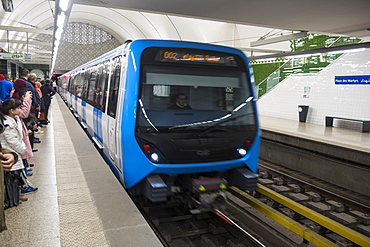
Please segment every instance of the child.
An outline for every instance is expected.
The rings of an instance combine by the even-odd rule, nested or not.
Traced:
[[[22,125],[21,120],[19,116],[21,109],[22,102],[17,99],[10,99],[5,101],[4,101],[1,107],[1,111],[4,115],[3,117],[3,121],[5,128],[4,132],[0,134],[0,141],[2,145],[2,148],[8,152],[14,152],[19,157],[16,163],[12,166],[10,171],[6,175],[9,179],[5,184],[5,189],[6,193],[4,203],[6,208],[17,206],[19,202],[19,189],[20,181],[19,177],[21,174],[24,167],[20,156],[26,152],[26,147],[22,139]]]
[[[32,101],[32,93],[30,89],[26,87],[21,87],[18,92],[22,103],[21,112],[20,110],[19,117],[22,119],[29,117]],[[27,159],[33,157],[32,149],[29,138],[28,134],[28,130],[24,122],[25,121],[21,121],[22,127],[22,133],[23,139],[22,139],[26,147],[26,152],[21,156],[24,167],[28,165]],[[24,180],[25,186],[21,188],[21,192],[22,194],[26,194],[31,193],[37,191],[38,188],[29,186],[29,181],[28,183],[27,176],[32,176],[32,172],[25,169],[24,168],[24,173],[22,173]]]
[[[1,111],[4,115],[4,124],[5,128],[4,132],[0,136],[0,141],[2,144],[2,148],[15,153],[18,155],[18,161],[12,166],[11,171],[20,170],[24,168],[20,155],[23,155],[26,151],[26,147],[22,139],[23,138],[22,131],[22,124],[21,120],[19,116],[21,109],[22,102],[17,99],[11,99],[4,101],[1,107]]]

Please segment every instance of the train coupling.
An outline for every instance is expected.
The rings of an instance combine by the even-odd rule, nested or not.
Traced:
[[[197,201],[198,206],[198,210],[203,211],[207,211],[211,210],[215,207],[217,207],[225,202],[227,197],[225,191],[228,187],[228,183],[225,179],[216,177],[206,178],[200,178],[192,180],[192,187],[193,193],[192,193],[195,197]]]

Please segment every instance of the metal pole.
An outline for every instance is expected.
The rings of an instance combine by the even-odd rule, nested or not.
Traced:
[[[9,30],[7,30],[7,38],[8,48],[8,52],[10,52],[10,47],[9,44],[10,46],[9,41]]]
[[[26,51],[26,55],[28,55],[28,32],[26,32],[26,48],[27,46]]]

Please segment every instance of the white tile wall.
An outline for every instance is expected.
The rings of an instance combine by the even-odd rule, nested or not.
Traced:
[[[258,101],[259,114],[269,116],[299,121],[298,109],[298,105],[308,105],[309,107],[307,122],[321,125],[325,125],[325,116],[329,115],[343,117],[370,120],[370,84],[364,85],[335,85],[334,80],[335,76],[356,75],[370,75],[370,49],[364,50],[366,51],[349,53],[343,55],[333,63],[317,74],[303,75],[291,75],[266,94],[261,97]],[[310,87],[309,98],[303,98],[305,87]],[[353,129],[358,127],[355,123]],[[334,127],[338,124],[335,122]]]

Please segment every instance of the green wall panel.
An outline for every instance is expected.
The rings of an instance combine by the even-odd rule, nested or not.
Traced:
[[[319,72],[327,66],[329,65],[343,54],[320,54],[308,57],[300,57],[288,59],[289,58],[279,58],[275,60],[265,61],[252,61],[251,64],[254,72],[255,84],[257,88],[258,97],[260,97],[266,93],[276,85],[292,74],[315,73]],[[342,37],[312,34],[308,34],[307,37],[291,41],[291,52],[314,49],[324,47],[340,46],[341,45],[354,44],[359,42],[362,40],[351,37]]]

